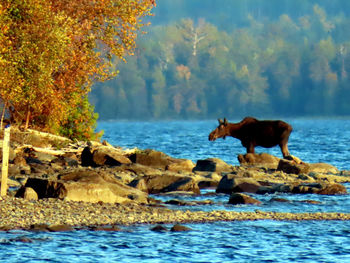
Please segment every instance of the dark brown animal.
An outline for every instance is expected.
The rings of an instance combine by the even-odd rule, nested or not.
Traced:
[[[209,134],[209,140],[214,142],[217,138],[221,138],[225,139],[226,136],[231,136],[240,140],[243,146],[247,149],[247,153],[255,153],[255,146],[261,146],[266,148],[270,148],[279,145],[284,158],[290,156],[289,150],[287,145],[290,134],[292,131],[292,127],[287,123],[280,120],[265,120],[261,121],[251,117],[245,117],[241,122],[237,123],[228,123],[225,117],[224,122],[219,118],[219,126]]]

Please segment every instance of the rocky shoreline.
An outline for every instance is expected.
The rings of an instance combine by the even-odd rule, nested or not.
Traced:
[[[233,204],[259,204],[259,200],[252,200],[251,193],[260,194],[279,192],[294,194],[347,194],[343,183],[350,182],[349,171],[340,171],[328,164],[307,164],[296,158],[288,160],[265,154],[248,154],[238,156],[241,166],[232,166],[218,159],[213,158],[198,160],[196,164],[189,160],[176,159],[154,150],[125,150],[103,143],[93,143],[73,142],[68,139],[34,131],[22,132],[15,129],[11,135],[11,147],[9,171],[10,188],[8,196],[0,198],[0,230],[21,229],[48,231],[65,231],[84,228],[95,229],[101,227],[105,229],[118,230],[120,226],[136,224],[174,224],[181,223],[250,220],[350,220],[350,213],[284,213],[255,211],[251,212],[216,211],[188,211],[167,208],[165,204],[150,197],[149,194],[170,193],[189,193],[198,196],[203,188],[214,188],[219,193],[227,194],[227,201]]]

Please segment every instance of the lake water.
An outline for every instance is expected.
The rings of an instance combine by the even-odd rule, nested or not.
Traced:
[[[281,222],[266,220],[247,222],[221,222],[201,224],[187,224],[193,231],[182,233],[169,232],[161,233],[150,231],[151,226],[143,225],[125,227],[123,232],[96,232],[84,230],[65,233],[33,233],[22,231],[0,232],[0,262],[350,262],[350,222],[330,221]],[[246,152],[239,141],[232,138],[208,142],[208,133],[217,126],[216,121],[164,121],[162,122],[100,122],[98,128],[105,131],[104,139],[114,145],[125,148],[156,149],[177,158],[186,158],[195,161],[211,157],[217,157],[233,165],[238,164],[237,154]],[[334,165],[341,170],[350,170],[350,149],[349,145],[350,131],[350,120],[288,120],[294,128],[289,141],[289,148],[291,153],[306,162],[326,162]],[[254,196],[264,203],[258,206],[235,206],[227,204],[228,196],[224,195],[182,196],[156,196],[164,201],[171,199],[196,200],[212,200],[214,205],[183,207],[180,209],[250,211],[258,210],[267,211],[296,212],[350,212],[350,199],[348,195],[333,196],[274,194],[272,195]],[[265,149],[257,147],[256,152],[267,152],[282,157],[279,148]],[[274,197],[285,198],[291,202],[285,203],[271,201]],[[20,241],[24,237],[30,238],[33,243],[24,243]],[[316,200],[321,204],[309,204],[303,200]],[[203,194],[213,192],[213,190],[204,190]],[[170,229],[172,225],[165,225]]]

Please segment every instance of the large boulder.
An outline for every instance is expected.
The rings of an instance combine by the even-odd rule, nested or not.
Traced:
[[[148,149],[143,151],[138,151],[130,155],[129,158],[133,163],[141,164],[142,165],[165,169],[168,164],[169,166],[169,159],[170,157],[164,153],[157,151]]]
[[[196,181],[192,177],[188,176],[184,176],[171,173],[165,173],[161,175],[157,175],[143,176],[142,178],[138,178],[129,184],[136,187],[140,187],[143,191],[145,186],[141,185],[145,183],[149,194],[154,194],[179,191],[191,192],[197,194],[201,193],[199,187]]]
[[[93,149],[89,146],[85,147],[81,155],[81,162],[82,166],[90,166],[95,167],[107,165],[110,166],[119,166],[123,164],[129,164],[131,163],[130,159],[125,156],[124,156],[123,152],[116,148],[109,146],[104,146],[102,145]]]
[[[280,159],[280,158],[274,156],[266,153],[255,154],[251,153],[249,153],[242,155],[243,154],[238,155],[238,160],[240,163],[240,165],[247,166],[252,166],[263,167],[273,169],[277,169]]]
[[[131,163],[139,164],[150,167],[154,168],[158,168],[163,170],[167,170],[175,172],[191,172],[194,167],[194,163],[190,160],[184,159],[179,159],[173,158],[162,152],[157,151],[148,149],[143,151],[137,151],[131,154],[128,158],[133,162]]]
[[[122,183],[115,179],[110,175],[86,170],[85,171],[77,170],[78,171],[69,172],[60,176],[58,180],[53,180],[29,178],[24,186],[33,188],[38,195],[39,199],[44,198],[58,198],[73,201],[95,202],[116,203],[128,203],[132,202],[147,203],[148,195],[140,190],[133,188]]]
[[[193,162],[191,160],[183,159],[172,159],[172,162],[170,163],[166,166],[166,170],[168,170],[174,172],[191,172],[195,166]]]
[[[234,192],[243,192],[256,193],[262,185],[252,178],[247,177],[243,177],[239,175],[233,174],[228,174],[223,176],[216,190],[217,193],[223,193],[230,194]]]
[[[209,159],[202,160],[198,160],[195,167],[193,169],[194,172],[214,172],[218,173],[225,172],[231,172],[235,169],[234,168],[233,166],[228,164],[220,159],[216,158],[207,158]]]
[[[119,166],[123,164],[129,164],[131,163],[130,159],[125,156],[119,151],[112,147],[104,146],[102,146],[97,149],[94,150],[92,155],[92,159],[96,167],[97,166],[101,166],[105,165],[114,166]]]

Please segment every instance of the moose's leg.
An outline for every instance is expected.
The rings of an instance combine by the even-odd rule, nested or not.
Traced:
[[[287,143],[282,144],[278,145],[280,146],[281,150],[282,153],[284,158],[289,157],[287,156],[291,156],[290,155],[288,148]]]
[[[247,153],[253,153],[254,155],[255,151],[255,147],[253,143],[249,143],[249,144],[247,147],[246,145]]]
[[[290,134],[292,131],[292,127],[289,125],[288,125],[285,130],[282,134],[281,139],[281,141],[279,145],[281,149],[284,158],[290,156],[289,149],[288,151],[288,146],[287,146]]]

